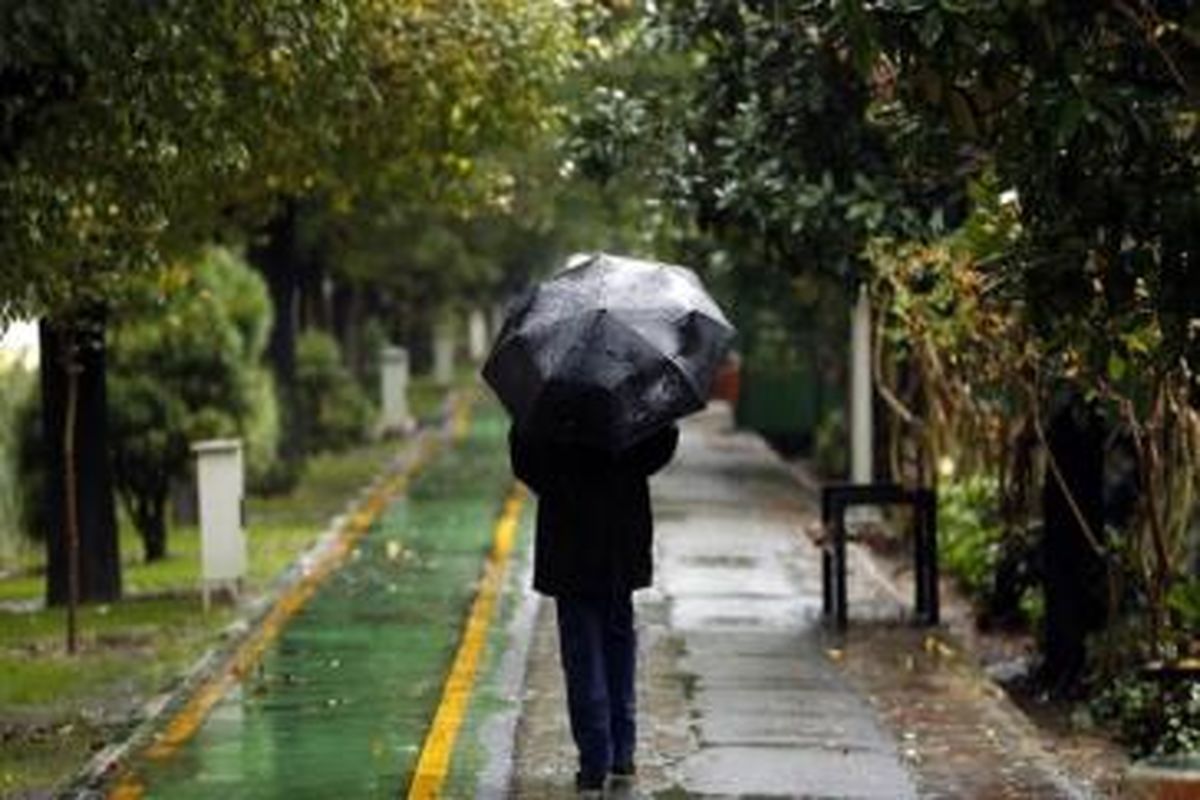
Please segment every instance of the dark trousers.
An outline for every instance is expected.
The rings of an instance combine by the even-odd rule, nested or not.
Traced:
[[[561,660],[565,675],[571,731],[580,754],[580,779],[587,782],[601,781],[613,767],[624,768],[632,766],[636,740],[635,701],[636,635],[634,630],[632,599],[629,593],[614,595],[558,596],[557,609]]]

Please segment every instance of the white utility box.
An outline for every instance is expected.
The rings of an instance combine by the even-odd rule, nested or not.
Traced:
[[[506,318],[506,306],[502,303],[498,303],[492,306],[491,313],[490,334],[493,341],[498,341],[500,333]]]
[[[434,380],[440,386],[447,386],[451,384],[453,379],[455,347],[455,330],[452,322],[444,322],[435,326],[434,337]]]
[[[409,432],[413,426],[413,420],[409,408],[408,393],[410,378],[409,354],[405,348],[386,346],[380,351],[381,409],[380,430],[385,435]]]
[[[241,441],[236,439],[202,441],[192,445],[192,451],[196,454],[199,514],[201,534],[202,594],[205,611],[209,608],[211,592],[215,589],[227,589],[236,597],[240,592],[246,571],[247,559],[244,529],[244,473]]]
[[[469,355],[472,362],[477,364],[482,362],[487,354],[488,338],[488,330],[487,319],[482,309],[475,309],[470,312],[468,319],[468,341]]]

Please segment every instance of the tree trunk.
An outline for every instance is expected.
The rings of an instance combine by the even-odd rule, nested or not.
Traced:
[[[167,493],[166,488],[162,491],[141,499],[134,513],[135,521],[143,540],[145,560],[149,563],[165,559],[167,555],[167,532],[166,519]]]
[[[111,602],[121,597],[121,579],[112,477],[108,456],[107,409],[105,373],[104,314],[99,310],[68,321],[40,321],[42,413],[47,471],[46,518],[50,527],[46,532],[48,569],[45,599],[50,606],[68,603],[70,591],[70,550],[67,532],[68,490],[64,439],[68,409],[68,363],[58,355],[73,350],[78,370],[73,444],[74,498],[78,516],[78,595],[80,602]]]
[[[327,273],[325,267],[323,250],[319,248],[314,252],[310,252],[304,262],[300,288],[301,330],[315,329],[327,332],[332,330],[330,299],[326,291]]]
[[[361,348],[361,292],[353,282],[338,280],[334,282],[334,288],[331,300],[331,310],[332,332],[339,342],[344,360],[355,376],[362,380],[364,372],[363,355]]]
[[[298,414],[295,405],[295,355],[298,324],[300,283],[296,235],[297,207],[289,201],[262,231],[263,240],[248,251],[248,258],[265,278],[273,307],[273,320],[267,348],[267,357],[274,376],[280,407],[282,431],[279,441],[279,455],[282,460],[294,464],[302,460],[304,451],[302,436],[297,435]]]
[[[80,553],[77,474],[75,467],[76,420],[78,416],[79,375],[82,370],[74,344],[65,343],[60,358],[67,374],[66,407],[64,418],[62,451],[64,468],[63,481],[66,505],[65,533],[67,552],[67,572],[68,582],[67,605],[67,628],[66,649],[69,654],[77,653],[77,622],[80,597]]]
[[[1090,541],[1103,536],[1104,512],[1103,496],[1104,426],[1096,410],[1079,396],[1073,396],[1053,415],[1047,435],[1050,454],[1061,480],[1050,465],[1044,478],[1042,552],[1045,613],[1043,632],[1043,662],[1040,673],[1041,682],[1057,695],[1071,695],[1086,665],[1086,637],[1104,626],[1108,615],[1106,562]]]

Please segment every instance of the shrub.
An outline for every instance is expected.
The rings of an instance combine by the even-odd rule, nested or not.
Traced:
[[[820,475],[835,478],[842,478],[848,473],[847,434],[844,413],[839,409],[834,409],[825,413],[818,423],[814,438],[814,460]]]
[[[26,538],[35,541],[43,541],[46,533],[51,527],[45,495],[49,488],[49,480],[44,437],[40,388],[33,388],[16,411],[14,420],[17,436],[15,465],[19,488],[19,525]]]
[[[954,481],[946,481],[939,486],[939,553],[944,569],[955,576],[964,589],[974,598],[983,598],[990,588],[999,558],[1002,530],[991,517],[996,505],[996,482],[978,475]]]
[[[309,330],[298,338],[296,350],[296,377],[295,381],[297,421],[305,449],[312,452],[341,450],[361,442],[368,437],[374,411],[362,388],[343,363],[337,341],[321,331]]]
[[[26,485],[20,476],[23,442],[31,413],[36,410],[35,375],[17,364],[0,370],[0,564],[12,557],[23,537],[24,530],[30,530],[22,523],[25,503],[23,498]]]
[[[1200,634],[1200,578],[1191,578],[1177,583],[1172,587],[1167,599],[1167,606],[1174,620],[1174,627],[1179,630]]]
[[[109,330],[109,415],[115,486],[144,542],[149,561],[165,555],[167,522],[165,508],[171,482],[189,474],[192,442],[206,438],[242,436],[249,470],[265,470],[278,435],[273,393],[258,363],[265,345],[271,316],[269,299],[263,281],[238,257],[226,249],[210,248],[193,264],[171,266],[160,273],[129,281],[127,295]]]
[[[241,434],[243,439],[247,485],[250,490],[265,493],[287,490],[299,479],[299,469],[293,469],[286,477],[279,467],[286,462],[276,456],[281,429],[280,410],[273,377],[269,369],[257,365],[249,369],[247,376],[250,402],[247,415],[241,421]]]
[[[1184,674],[1171,675],[1134,672],[1116,679],[1091,702],[1091,711],[1096,718],[1113,726],[1121,739],[1137,757],[1184,754],[1200,752],[1200,679]]]
[[[1037,552],[1037,530],[1005,531],[998,516],[998,485],[996,480],[986,476],[975,475],[943,482],[939,487],[939,556],[943,569],[955,578],[974,603],[983,625],[1034,625],[1041,616],[1043,603],[1041,594]]]

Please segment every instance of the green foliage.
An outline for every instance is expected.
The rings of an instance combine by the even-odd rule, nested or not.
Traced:
[[[1180,581],[1173,586],[1167,598],[1167,607],[1176,618],[1174,627],[1193,636],[1200,636],[1200,578],[1194,577],[1187,580]]]
[[[20,489],[20,494],[17,505],[19,510],[18,525],[28,539],[41,541],[50,527],[45,499],[49,477],[46,464],[45,451],[47,446],[42,422],[41,391],[37,387],[26,394],[23,403],[16,408],[13,422],[16,441],[15,467]]]
[[[981,624],[1035,628],[1044,612],[1037,552],[1036,531],[1007,530],[999,516],[999,484],[994,478],[980,475],[942,480],[938,485],[939,557],[945,573],[954,577],[975,605]]]
[[[1136,518],[1120,541],[1126,553],[1108,552],[1113,567],[1131,566],[1140,585],[1155,647],[1171,640],[1166,602],[1172,582],[1183,574],[1186,537],[1200,494],[1200,327],[1200,296],[1190,284],[1200,240],[1194,221],[1200,213],[1200,133],[1194,104],[1200,73],[1200,15],[1190,4],[1084,5],[1041,3],[947,4],[893,0],[870,5],[834,4],[858,10],[834,22],[848,37],[866,42],[862,71],[880,82],[872,109],[894,150],[906,151],[912,172],[925,172],[947,187],[990,175],[1009,192],[1016,224],[1007,240],[993,239],[991,253],[975,252],[969,271],[989,278],[976,294],[990,302],[1006,322],[1007,341],[1023,344],[1029,356],[1014,374],[1034,429],[1052,386],[1071,386],[1103,410],[1107,427],[1120,430],[1136,451],[1141,495]],[[969,325],[945,350],[960,351],[984,333],[981,325]],[[944,393],[951,378],[930,377],[930,394]],[[997,431],[1008,427],[1002,408],[991,417]]]
[[[360,369],[356,376],[365,394],[369,397],[378,397],[381,378],[380,369],[380,354],[384,348],[390,344],[388,332],[383,322],[375,317],[371,317],[362,326],[359,336],[360,357],[359,362]]]
[[[565,67],[569,35],[557,5],[549,2],[414,3],[409,0],[263,0],[234,4],[221,0],[146,5],[115,0],[17,0],[0,9],[0,150],[7,154],[0,169],[0,317],[63,310],[110,297],[127,272],[159,265],[229,222],[257,221],[279,197],[323,195],[336,208],[348,208],[357,195],[385,193],[461,208],[493,201],[508,177],[477,157],[482,149],[518,140],[547,126],[547,89]]]
[[[0,168],[0,217],[7,232],[2,249],[4,313],[60,309],[109,297],[123,273],[161,263],[163,253],[188,244],[213,224],[229,203],[263,189],[270,173],[277,183],[310,169],[297,146],[329,135],[326,125],[302,125],[301,102],[309,102],[312,117],[324,110],[297,80],[299,67],[338,74],[337,56],[344,48],[345,26],[336,24],[343,2],[259,4],[253,13],[233,13],[220,2],[149,6],[113,1],[12,2],[4,7],[0,69],[5,75],[3,150],[11,155]]]
[[[35,375],[19,366],[0,367],[0,568],[12,560],[22,541],[23,488],[19,468],[21,441],[28,408],[34,395]]]
[[[226,249],[207,249],[193,267],[179,265],[130,285],[124,303],[127,312],[111,326],[109,348],[110,426],[116,487],[148,545],[166,534],[163,507],[171,481],[188,475],[191,444],[202,439],[244,436],[247,463],[253,475],[267,468],[279,432],[271,385],[259,364],[271,312],[264,284],[241,260]]]
[[[997,488],[995,481],[981,476],[972,476],[952,481],[946,481],[939,485],[938,507],[939,523],[939,556],[946,572],[955,576],[971,596],[978,598],[988,593],[998,562],[1002,530],[994,518]]]
[[[297,466],[295,474],[286,469],[286,464],[276,456],[278,443],[281,432],[281,413],[273,378],[270,372],[260,366],[251,370],[247,377],[248,381],[249,413],[241,419],[240,433],[243,440],[246,476],[248,490],[268,493],[290,488],[299,476]]]
[[[848,433],[846,428],[845,415],[842,410],[834,408],[827,411],[818,421],[814,437],[813,454],[814,460],[820,475],[832,479],[843,479],[848,473],[849,468],[848,449]]]
[[[652,176],[657,194],[729,248],[736,262],[761,278],[764,272],[779,270],[785,275],[813,273],[842,280],[862,273],[860,252],[868,235],[912,229],[920,220],[920,207],[906,198],[885,138],[868,117],[872,86],[845,58],[845,42],[831,23],[831,3],[770,4],[748,0],[724,3],[675,0],[657,5],[623,41],[621,58],[641,65],[633,80],[618,67],[594,89],[574,128],[578,164],[603,181],[624,169]]]
[[[344,365],[336,340],[323,332],[312,330],[300,335],[297,344],[295,390],[297,394],[297,406],[306,446],[310,452],[344,449],[364,441],[369,434],[373,418],[373,408],[359,384]]]
[[[1185,672],[1173,675],[1159,674],[1152,671],[1141,675],[1128,675],[1118,679],[1097,695],[1091,704],[1092,712],[1098,719],[1115,727],[1119,735],[1137,757],[1156,756],[1189,755],[1200,751],[1200,681],[1194,673]]]

